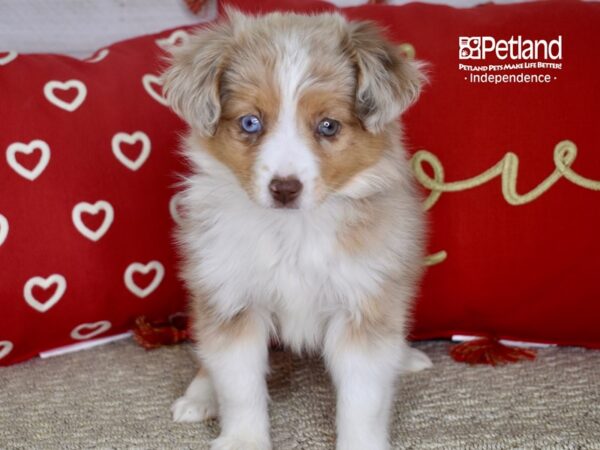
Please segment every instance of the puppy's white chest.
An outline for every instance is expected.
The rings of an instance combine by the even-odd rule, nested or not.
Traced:
[[[339,291],[339,286],[335,286],[341,264],[335,236],[335,226],[321,222],[310,222],[298,215],[298,221],[290,217],[278,218],[247,215],[242,222],[232,222],[230,217],[226,223],[209,230],[203,236],[203,244],[199,247],[201,276],[214,294],[212,299],[214,306],[227,316],[249,305],[260,308],[271,315],[279,330],[279,337],[287,344],[295,348],[313,347],[319,343],[323,326],[336,300],[334,293]]]
[[[317,230],[305,222],[291,218],[271,215],[262,216],[258,214],[241,214],[234,217],[224,216],[212,227],[204,232],[198,247],[201,275],[210,288],[227,293],[228,300],[220,297],[219,302],[225,301],[244,302],[271,302],[282,296],[298,295],[301,291],[308,295],[314,295],[325,281],[333,259],[334,247],[334,230]]]
[[[297,242],[279,242],[274,254],[277,262],[271,269],[267,269],[264,287],[265,291],[274,290],[273,295],[264,299],[265,305],[272,313],[278,329],[279,338],[287,345],[298,351],[304,348],[315,348],[320,344],[324,327],[333,308],[336,298],[330,294],[333,290],[331,274],[336,270],[335,257],[335,241],[324,239],[324,235],[318,235],[308,232],[305,237]]]

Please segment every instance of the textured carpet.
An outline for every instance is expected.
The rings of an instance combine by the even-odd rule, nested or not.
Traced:
[[[500,367],[473,367],[453,362],[447,355],[448,344],[444,342],[426,342],[416,346],[430,355],[436,367],[428,371],[404,376],[399,385],[392,428],[393,449],[600,449],[600,352],[571,348],[541,350],[536,361]],[[129,340],[87,351],[0,369],[0,448],[53,449],[108,448],[166,449],[207,448],[208,442],[218,434],[218,424],[214,421],[202,424],[178,424],[171,422],[169,406],[184,390],[194,373],[194,359],[189,345],[146,352]],[[274,450],[325,450],[334,448],[334,400],[331,385],[320,361],[300,359],[283,352],[272,354],[273,371],[270,379],[272,431]]]

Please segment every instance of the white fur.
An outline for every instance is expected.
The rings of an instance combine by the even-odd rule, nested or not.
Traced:
[[[383,342],[379,348],[354,348],[344,344],[345,326],[344,319],[338,316],[329,327],[325,344],[326,361],[331,372],[337,392],[337,402],[338,450],[352,450],[357,449],[384,450],[389,448],[387,429],[394,391],[395,376],[399,371],[399,361],[402,355],[397,349],[402,347],[402,341]]]
[[[268,348],[269,328],[259,314],[255,314],[250,320],[255,320],[256,333],[251,338],[234,342],[227,346],[226,350],[217,353],[200,351],[200,357],[213,376],[212,381],[218,398],[221,429],[221,435],[211,446],[212,450],[252,449],[261,450],[271,450],[267,404],[268,396],[265,376],[268,370]]]
[[[200,374],[196,376],[187,389],[184,395],[175,401],[171,407],[173,415],[173,420],[177,422],[197,422],[216,417],[218,406],[211,380],[206,374]]]
[[[298,204],[299,208],[310,208],[316,203],[315,182],[319,174],[319,167],[315,156],[308,144],[298,133],[297,102],[297,96],[303,81],[306,77],[306,69],[308,65],[309,57],[301,42],[290,38],[280,43],[284,50],[284,58],[279,64],[277,73],[279,81],[281,96],[281,109],[276,126],[263,145],[255,166],[255,176],[258,201],[266,207],[274,205],[269,189],[269,183],[275,178],[297,178],[304,185]]]
[[[187,141],[187,152],[193,171],[181,196],[181,204],[186,211],[179,239],[187,258],[186,281],[192,291],[209,293],[207,301],[222,321],[228,321],[244,310],[250,331],[244,338],[221,344],[216,349],[199,342],[198,355],[212,380],[195,378],[184,396],[173,405],[174,419],[178,421],[201,421],[214,407],[212,388],[218,401],[222,435],[212,443],[212,450],[267,450],[271,449],[267,408],[268,396],[265,379],[268,369],[267,351],[270,338],[274,336],[298,353],[305,350],[322,352],[338,391],[338,450],[383,450],[389,448],[387,432],[396,376],[401,372],[427,368],[432,364],[425,355],[410,348],[399,334],[384,336],[371,345],[359,346],[347,341],[348,323],[362,323],[361,305],[381,294],[386,276],[405,276],[421,258],[423,224],[419,200],[413,191],[405,155],[399,141],[390,148],[380,162],[356,176],[340,190],[318,200],[315,188],[320,169],[318,161],[296,125],[297,93],[306,77],[304,72],[310,55],[304,52],[299,36],[292,33],[279,36],[283,55],[278,63],[281,100],[278,122],[261,145],[255,166],[253,199],[244,190],[231,170],[200,146],[193,132]],[[374,210],[386,212],[374,226],[378,236],[359,257],[342,251],[338,238],[345,225],[357,217],[355,200],[373,196]],[[277,177],[295,176],[304,184],[299,209],[274,209],[268,189],[269,181]],[[400,305],[409,305],[416,287],[409,283],[394,290]]]
[[[220,411],[222,423],[230,423],[227,435],[238,436],[235,425],[254,421],[253,429],[263,430],[263,437],[251,439],[267,441],[266,389],[260,381],[267,371],[266,349],[268,332],[277,326],[279,339],[295,351],[322,349],[325,335],[332,341],[336,332],[331,328],[356,312],[360,302],[378,293],[381,271],[400,263],[397,249],[411,247],[411,210],[418,204],[392,204],[407,218],[406,223],[391,224],[385,245],[372,248],[369,254],[358,259],[343,256],[336,245],[336,232],[353,214],[352,207],[340,196],[333,197],[314,210],[277,210],[260,207],[251,201],[228,170],[206,153],[198,153],[195,161],[204,167],[204,174],[192,177],[183,201],[190,212],[189,221],[209,225],[203,232],[190,233],[184,243],[195,261],[196,281],[212,293],[211,302],[223,318],[230,318],[246,307],[261,312],[263,339],[253,347],[212,356],[218,360],[207,364],[221,383],[221,391],[236,399],[234,419],[225,408]],[[376,354],[350,352],[336,356],[333,347],[326,356],[341,398],[338,404],[339,450],[386,449],[388,412],[393,394],[393,381],[398,372],[428,368],[431,364],[425,355],[411,349],[401,340],[381,350]],[[257,397],[246,398],[249,380],[253,378]],[[251,448],[224,444],[220,440],[215,449]],[[357,186],[372,184],[361,176],[353,184]],[[367,419],[377,410],[375,422]],[[247,417],[240,417],[241,411],[247,411]],[[409,298],[414,294],[408,290],[405,297]],[[257,449],[267,449],[267,443]],[[357,396],[354,400],[341,400]],[[277,323],[269,323],[272,317]],[[373,441],[379,435],[380,441]]]

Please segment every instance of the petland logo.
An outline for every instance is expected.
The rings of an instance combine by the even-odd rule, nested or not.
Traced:
[[[512,36],[508,39],[497,39],[491,36],[459,36],[459,53],[458,70],[464,73],[463,78],[471,83],[502,84],[511,83],[546,84],[558,79],[558,75],[562,68],[562,37],[560,34],[557,38],[550,40],[536,39],[538,40],[525,39],[521,36]]]
[[[500,60],[504,60],[508,58],[512,60],[562,60],[562,37],[560,34],[556,39],[550,40],[535,40],[525,39],[521,36],[514,37],[513,35],[509,40],[497,39],[491,36],[459,36],[459,59],[464,60],[485,60],[488,55],[493,54]]]

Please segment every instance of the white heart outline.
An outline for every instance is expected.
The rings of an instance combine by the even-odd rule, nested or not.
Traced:
[[[171,33],[168,37],[155,40],[155,43],[164,50],[169,51],[175,48],[178,48],[188,43],[191,36],[185,30],[179,29]],[[176,44],[179,39],[181,42],[180,44]]]
[[[72,339],[77,340],[86,340],[92,338],[101,334],[109,330],[112,325],[110,321],[105,320],[101,320],[101,321],[89,323],[83,323],[77,326],[71,331],[70,335]],[[82,334],[83,329],[89,329],[91,328],[96,328],[86,334]]]
[[[147,134],[141,131],[137,131],[130,134],[123,132],[119,132],[114,135],[111,141],[111,145],[113,153],[118,160],[126,167],[133,171],[138,170],[143,165],[150,155],[151,151],[151,142]],[[123,153],[120,146],[122,142],[132,145],[139,141],[142,141],[142,149],[136,160],[132,160]]]
[[[4,215],[0,214],[0,245],[1,247],[6,240],[8,235],[9,229],[9,224],[8,220]]]
[[[184,312],[175,312],[177,313],[170,314],[168,317],[168,321],[171,322],[175,319],[179,317],[185,318],[189,315]]]
[[[51,153],[48,144],[44,141],[37,139],[27,144],[20,142],[16,142],[9,145],[6,151],[6,158],[9,165],[13,170],[23,177],[31,181],[33,181],[45,170],[50,160]],[[37,165],[31,170],[24,167],[16,160],[16,152],[31,154],[35,149],[39,149],[42,153]]]
[[[0,66],[3,66],[8,64],[18,57],[18,53],[15,51],[8,51],[6,56],[2,57],[0,57]]]
[[[94,204],[83,201],[75,205],[72,211],[72,220],[75,227],[83,236],[94,242],[96,242],[104,236],[112,224],[114,219],[114,209],[110,203],[104,200],[97,200]],[[87,227],[83,222],[82,217],[83,212],[94,215],[98,214],[101,210],[105,212],[105,217],[100,227],[94,231]]]
[[[144,265],[144,264],[137,262],[131,263],[124,272],[124,281],[127,289],[139,298],[145,298],[157,289],[164,277],[165,271],[164,266],[159,261],[153,260]],[[152,270],[156,271],[155,277],[146,288],[142,289],[138,286],[137,286],[133,280],[134,273],[141,273],[145,275]]]
[[[109,49],[104,48],[104,49],[99,50],[93,54],[88,58],[84,60],[84,62],[91,63],[97,63],[101,61],[107,57],[109,53]]]
[[[184,192],[178,192],[172,196],[169,202],[169,212],[172,218],[177,225],[182,225],[183,221],[183,218],[179,211],[178,207],[178,203],[180,202],[183,197]]]
[[[12,342],[7,340],[2,340],[4,341],[0,341],[0,360],[7,356],[12,350],[13,350],[14,346]]]
[[[31,278],[24,284],[23,295],[26,303],[34,309],[41,313],[45,313],[57,303],[63,296],[67,287],[67,283],[65,277],[59,274],[53,274],[46,278],[36,276]],[[43,303],[33,297],[32,290],[34,286],[40,286],[44,289],[47,289],[51,284],[56,284],[57,286],[56,290],[50,299]]]
[[[87,95],[87,89],[84,83],[79,80],[73,79],[64,82],[53,80],[47,82],[44,86],[44,95],[49,102],[62,109],[69,112],[75,111],[84,101]],[[54,92],[55,89],[64,90],[71,89],[76,88],[78,92],[75,98],[69,102],[59,99]]]
[[[149,95],[158,102],[165,106],[169,106],[169,105],[165,97],[154,90],[153,85],[156,84],[162,87],[162,82],[161,78],[155,75],[151,74],[145,74],[142,78],[142,83],[144,88]]]

